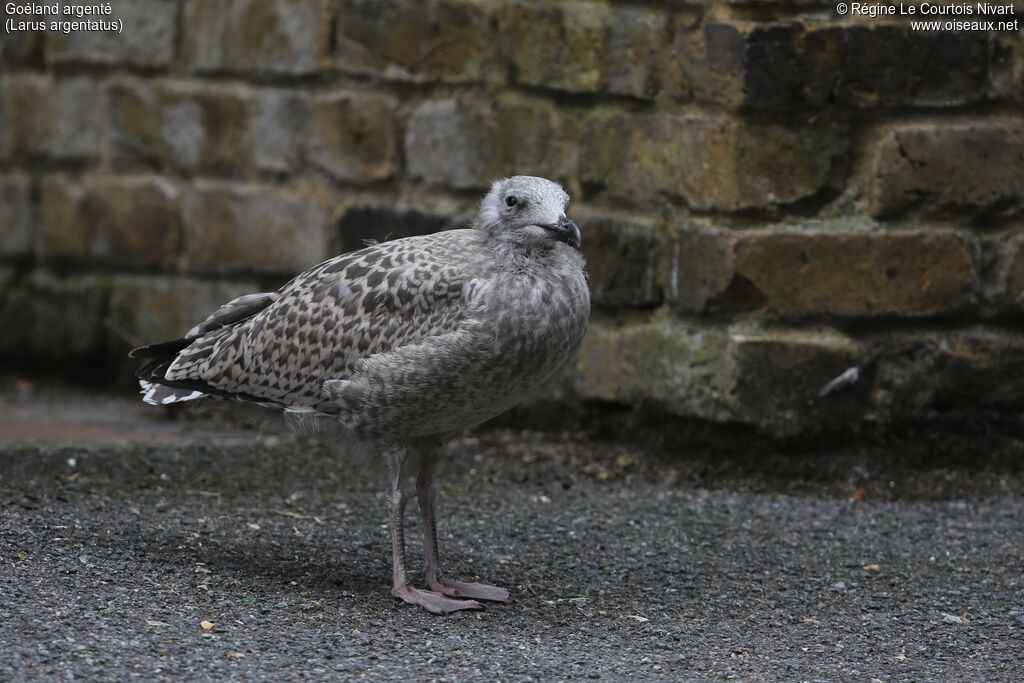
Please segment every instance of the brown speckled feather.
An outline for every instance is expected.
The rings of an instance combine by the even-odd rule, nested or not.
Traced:
[[[229,394],[245,394],[286,406],[332,413],[339,410],[322,388],[326,379],[349,379],[357,360],[455,330],[464,316],[463,290],[467,282],[487,268],[472,247],[481,237],[473,230],[458,230],[378,244],[328,260],[299,275],[280,290],[273,301],[253,317],[204,335],[181,352],[165,374],[167,380],[200,380]]]

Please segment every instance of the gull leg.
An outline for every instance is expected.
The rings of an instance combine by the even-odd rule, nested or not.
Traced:
[[[433,482],[433,474],[437,458],[436,451],[424,452],[419,474],[417,478],[417,494],[424,530],[425,577],[428,587],[433,591],[455,598],[464,598],[500,602],[509,602],[509,591],[503,588],[482,584],[455,581],[443,578],[439,565],[435,500],[436,502],[436,488]]]
[[[401,487],[401,467],[405,457],[405,450],[388,452],[389,470],[388,490],[389,502],[389,522],[393,551],[393,596],[411,604],[419,605],[428,611],[437,614],[446,614],[454,611],[468,609],[482,609],[481,605],[473,600],[454,599],[439,592],[418,589],[410,586],[406,569],[404,533],[404,515],[405,499]]]

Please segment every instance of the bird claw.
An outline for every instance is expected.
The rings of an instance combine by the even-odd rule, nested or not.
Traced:
[[[484,584],[461,582],[438,577],[432,580],[428,580],[428,584],[431,590],[453,598],[481,600],[506,603],[510,600],[509,590]]]
[[[419,589],[408,586],[393,588],[392,595],[408,603],[419,606],[434,614],[444,615],[461,610],[474,610],[483,609],[482,605],[474,600],[456,599],[446,596],[439,592]]]

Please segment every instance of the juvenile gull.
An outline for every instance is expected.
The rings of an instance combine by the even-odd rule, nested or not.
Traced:
[[[568,362],[580,346],[589,318],[590,300],[578,228],[565,214],[570,198],[560,185],[539,177],[517,176],[496,181],[480,204],[474,227],[380,243],[330,259],[304,272],[276,292],[245,295],[224,305],[180,339],[135,349],[130,356],[149,360],[137,372],[146,402],[157,405],[213,396],[332,416],[352,442],[367,444],[387,459],[394,596],[438,614],[482,607],[477,600],[508,601],[506,589],[445,579],[439,569],[433,472],[443,441],[514,406]],[[411,455],[421,459],[416,489],[424,526],[425,590],[410,586],[405,561],[401,467]]]

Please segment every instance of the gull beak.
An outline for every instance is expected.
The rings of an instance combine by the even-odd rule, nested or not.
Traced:
[[[570,219],[564,216],[554,225],[543,226],[546,231],[550,234],[552,238],[565,243],[574,248],[579,248],[581,243],[581,233],[579,227]]]

